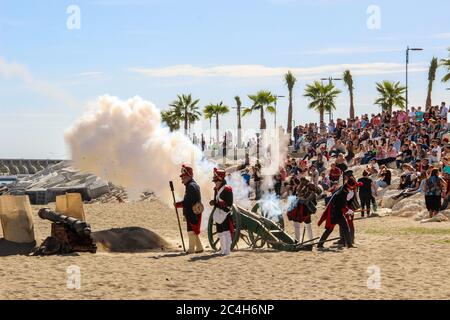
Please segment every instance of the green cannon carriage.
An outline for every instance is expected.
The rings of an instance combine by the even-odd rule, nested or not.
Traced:
[[[240,239],[251,248],[254,249],[262,248],[266,246],[275,250],[295,252],[302,251],[312,251],[313,247],[313,243],[317,238],[307,242],[299,243],[284,231],[283,216],[276,222],[268,218],[261,210],[259,205],[255,205],[251,211],[245,209],[237,205],[233,205],[231,213],[235,228],[232,241],[231,249],[237,248]],[[208,230],[208,237],[212,249],[216,251],[220,250],[219,238],[215,229],[213,219],[213,211],[209,217]]]

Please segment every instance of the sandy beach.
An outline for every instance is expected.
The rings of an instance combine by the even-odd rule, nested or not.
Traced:
[[[0,299],[292,299],[296,300],[319,299],[450,299],[450,280],[447,268],[450,264],[450,228],[448,222],[421,224],[409,218],[393,217],[372,218],[356,222],[356,249],[331,252],[278,252],[267,249],[251,250],[240,244],[240,249],[228,257],[212,257],[209,246],[204,254],[194,255],[182,255],[179,248],[181,244],[174,211],[157,200],[146,202],[85,205],[86,216],[94,231],[120,227],[138,226],[152,230],[172,244],[173,250],[138,253],[111,253],[101,249],[95,254],[84,253],[61,256],[33,257],[18,255],[0,257]],[[81,271],[81,289],[67,289],[67,268],[72,265],[79,266]],[[37,239],[42,240],[50,234],[50,223],[37,217],[38,206],[33,206],[33,212]],[[379,289],[369,289],[367,283],[369,276],[368,269],[372,266],[380,267],[381,281]],[[323,231],[316,226],[317,216],[313,219],[315,236]],[[202,233],[203,244],[207,246],[207,234]],[[293,227],[289,223],[286,230],[292,235]]]

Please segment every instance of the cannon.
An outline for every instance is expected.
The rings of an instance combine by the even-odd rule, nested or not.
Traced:
[[[66,225],[72,230],[82,237],[84,236],[89,237],[91,233],[90,225],[83,221],[54,212],[46,208],[42,208],[44,209],[39,210],[38,214],[41,219],[48,220],[52,222]]]
[[[97,249],[91,236],[91,228],[89,224],[83,221],[54,212],[47,208],[43,208],[39,210],[38,214],[41,219],[47,220],[52,222],[51,229],[51,236],[44,240],[40,247],[36,250],[35,255],[48,255],[61,253],[64,254],[74,252],[88,252],[95,253]]]
[[[314,243],[318,238],[303,243],[299,243],[284,231],[283,224],[279,222],[283,220],[282,216],[278,222],[270,219],[261,211],[259,206],[253,206],[253,212],[245,209],[237,205],[233,205],[231,215],[234,225],[235,230],[233,235],[231,248],[232,250],[237,247],[240,240],[247,244],[249,248],[256,249],[262,248],[265,246],[276,250],[293,252],[306,251],[312,251]],[[212,250],[219,251],[219,239],[215,230],[213,219],[214,209],[209,218],[208,229],[208,237]]]

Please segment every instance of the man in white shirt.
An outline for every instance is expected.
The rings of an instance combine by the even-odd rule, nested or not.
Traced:
[[[433,140],[431,144],[432,146],[431,152],[429,158],[430,165],[431,164],[437,164],[440,162],[441,158],[442,151],[440,146],[438,140]]]

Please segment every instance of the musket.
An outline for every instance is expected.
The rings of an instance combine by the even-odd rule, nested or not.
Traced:
[[[334,241],[342,239],[339,237],[337,238],[329,239],[322,242],[325,243],[329,242]],[[311,245],[313,245],[313,246],[318,244],[320,243],[315,243]]]
[[[299,245],[303,245],[307,243],[313,242],[320,239],[320,237],[316,237],[318,238],[314,238],[310,240],[300,243]]]
[[[173,182],[171,181],[169,181],[170,188],[172,193],[174,205],[175,206],[175,210],[177,218],[179,229],[182,242],[182,244],[184,252],[186,252],[184,240],[182,231],[181,226],[180,220],[179,218],[178,209],[176,206],[176,202],[175,198]]]

